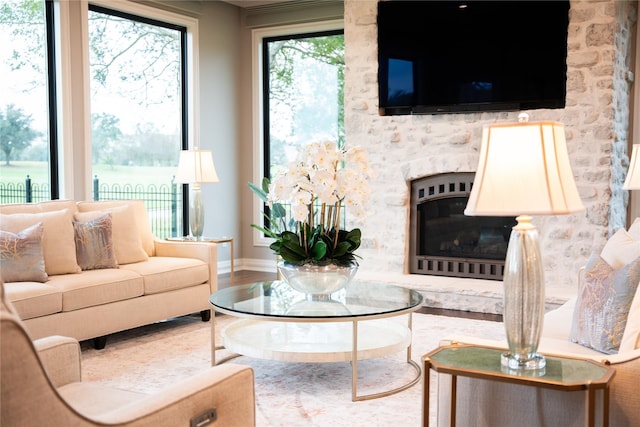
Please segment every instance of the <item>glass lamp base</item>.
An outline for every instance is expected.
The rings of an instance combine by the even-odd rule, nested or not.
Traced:
[[[501,365],[506,368],[513,370],[538,370],[543,369],[546,365],[546,359],[542,354],[535,353],[527,357],[523,357],[519,355],[506,352],[501,355]]]
[[[192,236],[198,241],[202,240],[204,225],[204,209],[200,187],[201,186],[197,183],[193,185],[190,199],[189,220],[190,227]]]

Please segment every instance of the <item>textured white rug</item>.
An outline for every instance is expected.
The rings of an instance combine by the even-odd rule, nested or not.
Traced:
[[[377,399],[355,402],[351,402],[351,365],[347,363],[290,363],[256,359],[242,356],[229,362],[249,365],[254,368],[257,406],[256,425],[265,427],[286,426],[421,426],[422,382],[400,393]],[[83,380],[97,382],[114,387],[147,393],[154,392],[208,368],[210,364],[210,324],[202,322],[196,317],[184,317],[128,331],[110,336],[104,350],[93,350],[87,341],[82,343],[83,369]],[[503,323],[421,314],[414,314],[412,357],[421,367],[421,357],[438,346],[439,340],[460,336],[470,336],[492,339],[504,339]],[[381,359],[358,361],[358,395],[367,394],[391,389],[409,381],[415,372],[406,362],[406,351]],[[216,333],[235,319],[228,316],[216,316]],[[218,359],[228,353],[223,350],[217,353]]]

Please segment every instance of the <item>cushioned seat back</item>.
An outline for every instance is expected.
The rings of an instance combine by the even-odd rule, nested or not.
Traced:
[[[128,206],[132,208],[135,224],[144,250],[148,256],[154,256],[154,236],[152,232],[147,211],[143,200],[109,200],[107,201],[85,201],[77,203],[78,212],[85,212],[106,210],[126,206]]]
[[[71,409],[59,395],[49,380],[37,352],[25,330],[20,320],[14,312],[10,302],[4,296],[4,285],[0,282],[0,335],[2,341],[0,347],[0,426],[87,426],[92,424]]]

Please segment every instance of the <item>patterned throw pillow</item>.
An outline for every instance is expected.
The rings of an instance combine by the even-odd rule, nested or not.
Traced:
[[[111,214],[107,213],[85,223],[74,221],[73,225],[75,233],[76,253],[77,261],[82,270],[89,270],[111,268],[117,268],[118,266],[115,256],[112,235],[112,223]]]
[[[44,282],[49,278],[45,271],[45,266],[43,250],[43,241],[44,227],[42,223],[37,223],[15,234],[8,231],[0,231],[0,274],[4,282],[23,282],[27,281]]]
[[[148,256],[142,244],[139,232],[137,228],[133,207],[126,205],[110,208],[100,211],[76,212],[75,219],[83,222],[91,220],[107,213],[111,214],[113,229],[113,244],[116,257],[118,264],[122,265],[144,261],[148,261]]]
[[[586,265],[584,284],[578,293],[569,340],[579,344],[607,354],[614,354],[618,352],[626,325],[628,315],[640,278],[640,257],[618,269],[611,267],[601,256],[593,254]]]

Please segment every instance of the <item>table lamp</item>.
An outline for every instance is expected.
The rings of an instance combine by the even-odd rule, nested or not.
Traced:
[[[191,192],[189,200],[189,223],[192,236],[197,240],[201,240],[203,232],[205,217],[202,199],[200,184],[205,183],[215,183],[219,181],[213,161],[212,152],[209,150],[201,150],[196,148],[192,150],[183,150],[180,154],[178,169],[175,179],[177,183],[186,183],[191,184]]]
[[[640,144],[634,144],[632,150],[632,154],[628,170],[627,175],[622,188],[626,190],[635,190],[640,189],[640,162],[638,158],[638,153]]]
[[[584,209],[576,188],[567,153],[564,126],[560,123],[550,121],[528,122],[528,115],[522,113],[517,123],[495,124],[484,127],[479,161],[473,185],[465,211],[465,215],[494,216],[516,216],[517,222],[510,235],[505,262],[505,270],[503,278],[504,292],[504,308],[503,317],[509,350],[501,355],[501,365],[508,370],[531,370],[545,368],[545,357],[537,352],[542,329],[545,303],[545,286],[538,232],[529,215],[566,214],[580,211]]]

